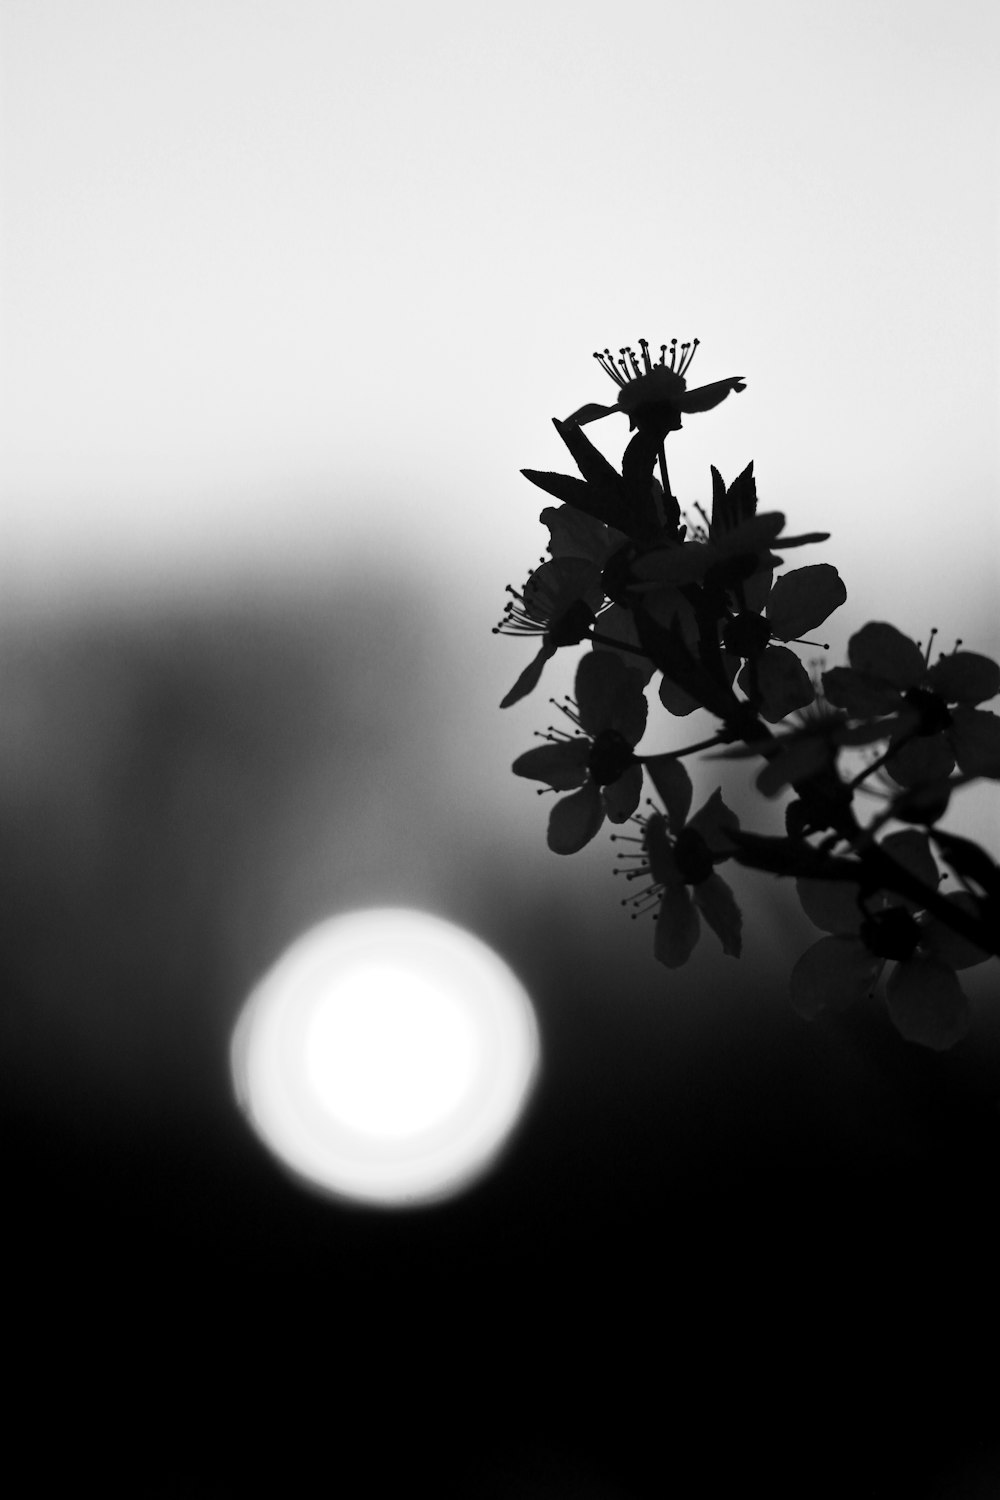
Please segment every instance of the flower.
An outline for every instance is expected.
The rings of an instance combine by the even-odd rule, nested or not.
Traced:
[[[826,563],[794,570],[773,581],[774,567],[782,561],[771,552],[771,546],[797,546],[825,539],[824,534],[778,539],[785,520],[780,513],[751,514],[736,519],[716,503],[712,524],[678,546],[647,549],[632,565],[632,594],[653,620],[663,624],[676,620],[690,650],[698,654],[700,629],[689,595],[697,585],[721,627],[721,665],[731,685],[742,661],[746,662],[737,684],[768,722],[775,723],[813,700],[814,688],[797,657],[784,646],[770,642],[795,640],[801,632],[822,623],[847,596],[836,569]],[[699,706],[698,699],[664,676],[660,697],[670,713],[686,715]],[[749,467],[730,488],[730,496],[741,483],[752,491],[753,483]]]
[[[935,1050],[946,1050],[965,1035],[972,1021],[969,1004],[954,971],[984,962],[990,955],[906,898],[880,890],[862,901],[858,884],[800,878],[795,884],[806,916],[829,934],[804,952],[792,970],[790,984],[793,1007],[805,1018],[814,1019],[823,1009],[841,1011],[862,996],[871,994],[887,962],[896,962],[886,984],[886,1004],[892,1023],[905,1038]],[[886,836],[879,847],[934,890],[940,878],[926,835],[912,829]],[[971,915],[977,910],[973,897],[963,890],[944,898]]]
[[[744,377],[733,377],[688,391],[685,376],[699,344],[697,339],[681,345],[678,353],[677,339],[671,341],[667,364],[667,345],[661,345],[659,361],[650,358],[648,341],[640,338],[641,361],[630,347],[621,348],[617,360],[608,349],[594,354],[603,369],[620,388],[617,402],[610,407],[592,403],[581,408],[566,420],[581,425],[618,411],[628,414],[631,430],[646,422],[664,433],[682,428],[682,414],[707,411],[718,405],[732,392],[743,392],[746,384]]]
[[[618,857],[642,861],[635,868],[615,870],[629,880],[648,877],[651,883],[634,897],[625,897],[623,903],[635,906],[634,916],[657,905],[654,953],[658,960],[673,969],[687,962],[700,936],[700,913],[720,939],[726,955],[738,957],[741,951],[742,917],[730,888],[713,867],[734,852],[728,833],[739,828],[738,818],[726,805],[717,789],[694,817],[688,819],[693,790],[689,775],[675,756],[660,756],[646,762],[665,809],[632,819],[641,829],[641,852]]]
[[[806,708],[814,700],[815,688],[799,658],[784,645],[774,645],[772,641],[796,641],[805,632],[823,624],[831,613],[846,600],[846,590],[835,567],[828,564],[817,564],[786,572],[772,584],[762,605],[766,615],[753,608],[745,608],[730,618],[723,630],[722,641],[725,651],[744,659],[745,663],[736,681],[768,723],[777,723],[793,711]]]
[[[516,775],[542,781],[554,791],[580,788],[572,795],[556,803],[549,818],[548,847],[558,854],[576,853],[595,837],[606,816],[615,823],[625,822],[634,812],[641,796],[643,772],[633,750],[645,729],[647,708],[641,676],[630,670],[616,653],[599,650],[582,657],[575,678],[576,704],[561,709],[580,732],[570,735],[551,729],[542,737],[548,742],[523,753],[511,767]]]
[[[521,592],[508,585],[507,592],[513,595],[493,633],[500,634],[541,637],[542,643],[536,655],[501,702],[501,708],[510,706],[531,692],[538,682],[545,664],[560,646],[577,644],[589,635],[597,614],[606,602],[599,569],[588,559],[568,556],[552,558],[530,573]]]
[[[956,649],[929,666],[932,632],[926,652],[892,625],[873,621],[852,636],[848,646],[849,667],[832,669],[822,675],[827,699],[857,719],[886,718],[885,730],[891,744],[885,764],[894,781],[906,787],[947,777],[957,764],[964,774],[1000,778],[1000,721],[995,714],[974,707],[1000,692],[1000,667],[988,657]]]

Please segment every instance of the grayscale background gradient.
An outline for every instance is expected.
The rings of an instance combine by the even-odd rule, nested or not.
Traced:
[[[710,498],[709,463],[730,479],[753,458],[762,505],[832,539],[801,559],[836,563],[849,598],[821,633],[832,664],[868,619],[996,654],[1000,388],[997,16],[978,3],[679,3],[333,4],[313,0],[5,0],[0,7],[0,976],[0,1123],[13,1303],[11,1465],[23,1440],[40,1494],[78,1485],[134,1496],[345,1493],[627,1500],[671,1494],[992,1495],[996,1296],[992,1220],[1000,1121],[1000,1024],[995,967],[964,976],[978,1013],[970,1039],[940,1058],[903,1044],[878,1006],[810,1027],[791,1014],[784,989],[791,962],[818,935],[775,881],[735,874],[748,934],[739,965],[706,933],[689,968],[672,974],[653,963],[651,929],[623,913],[606,838],[566,861],[545,849],[546,802],[508,769],[573,680],[571,652],[510,712],[497,709],[532,648],[490,635],[505,598],[545,548],[541,496],[517,472],[570,465],[549,418],[614,395],[592,349],[700,337],[693,384],[742,373],[748,389],[670,438],[671,478],[683,505]],[[454,1202],[407,1215],[347,1210],[304,1193],[272,1168],[235,1112],[227,1074],[228,1036],[244,996],[287,944],[312,923],[353,907],[399,903],[448,916],[490,942],[525,982],[539,1010],[545,1071],[524,1129],[496,1172]],[[950,825],[997,848],[991,799],[974,791]],[[722,771],[735,807],[759,828],[747,768]],[[705,731],[651,717],[663,749]],[[617,458],[625,426],[610,418],[588,432]],[[721,779],[703,762],[696,798]]]

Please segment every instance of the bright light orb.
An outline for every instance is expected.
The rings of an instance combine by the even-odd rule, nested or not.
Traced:
[[[320,924],[291,946],[249,997],[235,1028],[230,1056],[237,1099],[262,1143],[298,1178],[335,1197],[387,1207],[411,1206],[452,1196],[488,1170],[512,1135],[536,1081],[539,1065],[538,1029],[530,999],[511,971],[485,943],[447,921],[411,909],[373,909],[345,915]]]

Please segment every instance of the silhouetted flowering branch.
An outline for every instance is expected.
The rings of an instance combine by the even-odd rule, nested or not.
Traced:
[[[1000,869],[988,852],[938,826],[958,790],[978,780],[1000,780],[1000,717],[982,705],[1000,693],[1000,666],[957,645],[931,661],[934,631],[924,649],[887,622],[870,622],[850,637],[847,666],[809,674],[794,648],[847,600],[837,569],[825,561],[784,570],[786,551],[828,540],[828,533],[788,535],[782,513],[759,513],[752,463],[728,485],[712,466],[712,508],[684,514],[670,486],[665,443],[687,414],[707,412],[747,385],[742,375],[688,390],[686,376],[699,343],[662,345],[657,359],[642,339],[638,348],[594,355],[619,390],[613,406],[590,402],[555,424],[579,475],[523,470],[524,476],[560,504],[542,510],[550,553],[511,596],[495,633],[533,637],[537,649],[500,706],[512,705],[536,688],[546,663],[562,649],[588,646],[577,665],[574,696],[557,706],[567,722],[540,732],[541,744],[519,756],[512,769],[558,795],[549,815],[548,847],[565,856],[585,847],[608,821],[630,829],[611,837],[635,847],[620,854],[617,872],[639,886],[623,903],[656,919],[654,955],[670,968],[688,961],[705,920],[730,957],[742,952],[742,916],[719,866],[729,862],[793,880],[805,914],[825,934],[793,965],[792,1002],[805,1017],[841,1008],[872,991],[884,973],[887,1012],[904,1037],[935,1049],[949,1047],[967,1032],[971,1014],[955,973],[1000,955]],[[703,751],[715,759],[752,758],[761,762],[755,785],[763,798],[787,797],[780,838],[743,829],[719,790],[691,817],[692,786],[681,757]],[[710,738],[656,753],[641,749],[652,688],[666,714],[681,718],[701,707],[718,720]],[[583,426],[614,413],[628,416],[630,436],[619,471],[596,449]],[[884,805],[866,823],[858,809],[873,777],[887,790]]]

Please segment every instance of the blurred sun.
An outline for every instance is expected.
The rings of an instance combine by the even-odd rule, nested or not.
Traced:
[[[487,1171],[513,1133],[531,1093],[539,1067],[538,1029],[530,1000],[513,974],[483,942],[446,920],[410,909],[373,909],[333,918],[305,934],[286,952],[249,997],[234,1031],[230,1061],[238,1101],[263,1144],[298,1178],[333,1196],[383,1206],[408,1206],[452,1196]]]

